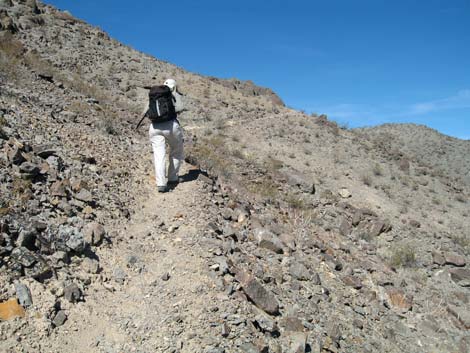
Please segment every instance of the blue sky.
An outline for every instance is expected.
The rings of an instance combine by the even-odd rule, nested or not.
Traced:
[[[273,0],[258,1],[254,0],[221,1],[217,0],[128,1],[120,0],[46,0],[46,2],[102,28],[113,37],[137,49],[197,73],[228,78],[251,79],[257,84],[271,88],[278,93],[288,106],[308,112],[326,113],[330,118],[352,127],[392,122],[413,122],[430,126],[450,135],[470,140],[470,0],[331,0],[327,1]]]

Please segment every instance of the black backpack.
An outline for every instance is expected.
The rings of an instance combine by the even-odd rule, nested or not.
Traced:
[[[151,87],[149,94],[149,108],[146,114],[149,119],[153,122],[164,122],[176,119],[177,117],[174,104],[174,98],[169,87],[163,85],[161,86],[155,86]]]

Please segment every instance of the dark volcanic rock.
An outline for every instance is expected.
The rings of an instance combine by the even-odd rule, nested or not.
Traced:
[[[258,228],[254,230],[254,236],[257,243],[259,247],[267,249],[279,254],[283,253],[283,245],[281,241],[278,236],[266,229],[262,228]]]
[[[64,298],[70,302],[73,303],[80,301],[82,294],[81,290],[78,286],[78,285],[74,283],[69,285],[64,288]]]
[[[54,318],[52,321],[55,327],[58,327],[63,325],[67,319],[67,316],[63,310],[59,310],[54,317]]]
[[[274,294],[269,291],[254,278],[248,274],[244,273],[245,274],[237,274],[237,278],[240,282],[243,290],[248,297],[254,304],[267,313],[273,315],[277,315],[279,312],[279,304]]]

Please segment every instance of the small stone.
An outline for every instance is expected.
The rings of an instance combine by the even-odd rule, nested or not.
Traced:
[[[346,188],[341,188],[338,193],[342,198],[350,198],[352,195],[350,191]]]
[[[254,231],[254,236],[257,243],[259,247],[264,248],[279,254],[283,253],[283,245],[279,238],[275,234],[268,230],[263,228],[256,228]]]
[[[168,281],[170,279],[170,275],[167,271],[167,273],[163,274],[161,278],[163,281]]]
[[[434,251],[433,250],[432,255],[433,263],[441,266],[445,264],[445,258],[441,253]]]
[[[358,319],[354,319],[353,321],[353,325],[357,328],[361,329],[362,330],[364,326],[362,321]]]
[[[343,277],[342,280],[345,284],[354,288],[355,289],[361,289],[363,285],[360,279],[354,276],[350,275]]]
[[[223,323],[221,329],[221,333],[222,337],[228,337],[230,333],[230,329],[226,323]]]
[[[239,346],[240,350],[244,353],[260,353],[260,352],[256,346],[254,344],[250,343],[245,343]]]
[[[458,267],[462,267],[466,265],[466,261],[464,257],[460,255],[453,253],[448,253],[444,254],[445,259],[445,263],[451,265]]]
[[[456,317],[465,328],[465,329],[470,330],[470,312],[468,309],[452,305],[448,305],[448,310],[452,315]]]
[[[65,244],[68,248],[78,253],[82,253],[86,247],[86,243],[83,235],[79,230],[74,227],[69,226],[65,225],[59,226],[58,236]]]
[[[100,224],[96,222],[93,222],[86,225],[83,230],[84,238],[86,242],[94,246],[97,246],[101,244],[106,234],[105,228]]]
[[[63,181],[57,181],[53,183],[50,188],[50,193],[52,196],[65,197],[67,196],[66,187],[67,183]]]
[[[120,268],[116,268],[113,272],[113,276],[115,281],[118,283],[123,284],[127,276],[124,270]]]
[[[99,271],[99,263],[97,260],[88,258],[85,258],[82,263],[83,269],[84,267],[85,272],[93,274],[97,274]]]
[[[353,216],[352,223],[352,224],[354,227],[358,226],[360,222],[361,222],[363,217],[363,213],[360,211],[356,211]]]
[[[33,148],[34,153],[40,157],[44,159],[47,159],[49,156],[56,155],[56,149],[54,148],[50,145],[38,145]]]
[[[28,307],[32,305],[33,304],[31,292],[30,290],[27,286],[23,284],[18,282],[19,283],[15,283],[15,286],[16,296],[20,304],[24,307]]]
[[[79,192],[74,195],[74,197],[78,200],[89,203],[89,202],[93,201],[93,198],[92,193],[85,189],[81,189]]]
[[[464,268],[454,268],[449,270],[450,275],[452,280],[456,283],[460,285],[469,283],[470,281],[470,269]]]
[[[269,317],[265,315],[259,315],[257,316],[256,316],[255,320],[257,324],[262,331],[268,332],[272,334],[279,331],[278,326],[277,328],[276,322]]]
[[[20,166],[20,171],[23,176],[32,177],[39,175],[40,169],[36,164],[29,162],[23,162]]]
[[[77,285],[77,284],[74,283],[69,285],[64,288],[64,298],[68,301],[72,303],[76,303],[76,302],[80,301],[81,297],[82,297],[82,293],[80,289]]]
[[[18,165],[19,165],[25,161],[25,159],[19,147],[17,146],[11,146],[13,147],[8,147],[6,152],[8,161],[13,164]]]
[[[301,281],[306,281],[310,279],[311,275],[309,271],[302,263],[295,261],[290,265],[289,270],[289,274],[294,278]]]
[[[289,339],[290,342],[289,347],[288,353],[305,353],[306,351],[307,343],[307,339],[308,337],[306,333],[295,332],[290,334]]]
[[[382,220],[378,220],[374,222],[373,223],[371,227],[370,226],[369,235],[372,237],[376,237],[378,236],[384,231],[385,227],[385,222],[381,221]]]
[[[388,307],[398,311],[401,313],[406,313],[412,309],[413,302],[413,298],[410,296],[405,294],[401,289],[393,288],[386,288],[387,299],[386,303]]]
[[[64,311],[63,310],[59,310],[52,321],[55,327],[58,327],[63,325],[67,319],[67,317]]]
[[[273,315],[277,315],[279,312],[279,304],[275,296],[269,291],[265,288],[254,278],[248,275],[246,280],[245,279],[240,282],[245,293],[255,304],[258,307],[263,310],[267,313]]]
[[[341,235],[345,236],[349,236],[351,232],[352,228],[351,224],[349,222],[346,218],[343,218],[339,227],[339,231]]]
[[[280,327],[284,329],[285,331],[296,332],[303,332],[304,330],[304,326],[299,318],[295,317],[285,317],[281,319],[280,323]]]

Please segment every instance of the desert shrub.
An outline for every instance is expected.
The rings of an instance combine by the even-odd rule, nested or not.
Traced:
[[[467,254],[470,250],[470,236],[462,234],[463,235],[454,235],[453,238],[454,242],[466,250]]]
[[[215,129],[219,130],[223,130],[227,127],[226,126],[225,122],[221,119],[220,119],[216,121],[215,125]]]
[[[206,141],[208,144],[214,147],[220,148],[221,147],[225,144],[225,141],[224,136],[219,134],[219,135],[212,136],[208,139]]]
[[[288,204],[290,208],[299,210],[304,209],[306,208],[306,204],[304,200],[300,197],[295,195],[288,195],[286,199],[286,201]]]
[[[269,155],[264,164],[268,170],[269,171],[276,171],[282,168],[284,164],[283,163],[283,162],[277,159],[270,156]]]
[[[379,165],[381,164],[376,163],[373,168],[372,171],[375,176],[382,176],[383,174],[383,170],[381,166]]]
[[[80,101],[74,101],[68,106],[68,110],[74,112],[78,114],[87,114],[91,112],[91,108],[86,102]]]
[[[57,76],[57,69],[47,60],[41,57],[37,51],[33,50],[34,51],[30,51],[24,55],[24,61],[27,67],[34,71],[41,74],[46,75]]]
[[[390,265],[396,268],[401,267],[411,267],[415,265],[416,261],[416,257],[414,248],[410,245],[402,245],[393,249],[392,253],[390,257]]]
[[[248,184],[247,189],[251,192],[255,194],[257,194],[268,199],[273,200],[277,199],[279,196],[279,192],[277,187],[273,181],[269,179],[265,179],[260,181],[259,181]]]
[[[16,79],[18,74],[18,67],[21,63],[21,59],[24,51],[24,48],[21,42],[16,39],[11,33],[7,32],[3,32],[0,36],[0,72],[7,77],[11,79]]]
[[[101,121],[101,129],[106,133],[110,135],[116,135],[117,133],[115,126],[116,122],[110,117],[109,116],[105,116]]]
[[[368,174],[364,174],[361,176],[361,180],[365,185],[370,186],[372,185],[372,179],[370,175]]]
[[[349,124],[346,122],[342,123],[339,126],[340,129],[345,130],[349,130],[350,128]]]
[[[239,159],[244,159],[245,157],[245,155],[238,149],[232,149],[231,152],[232,156]]]

